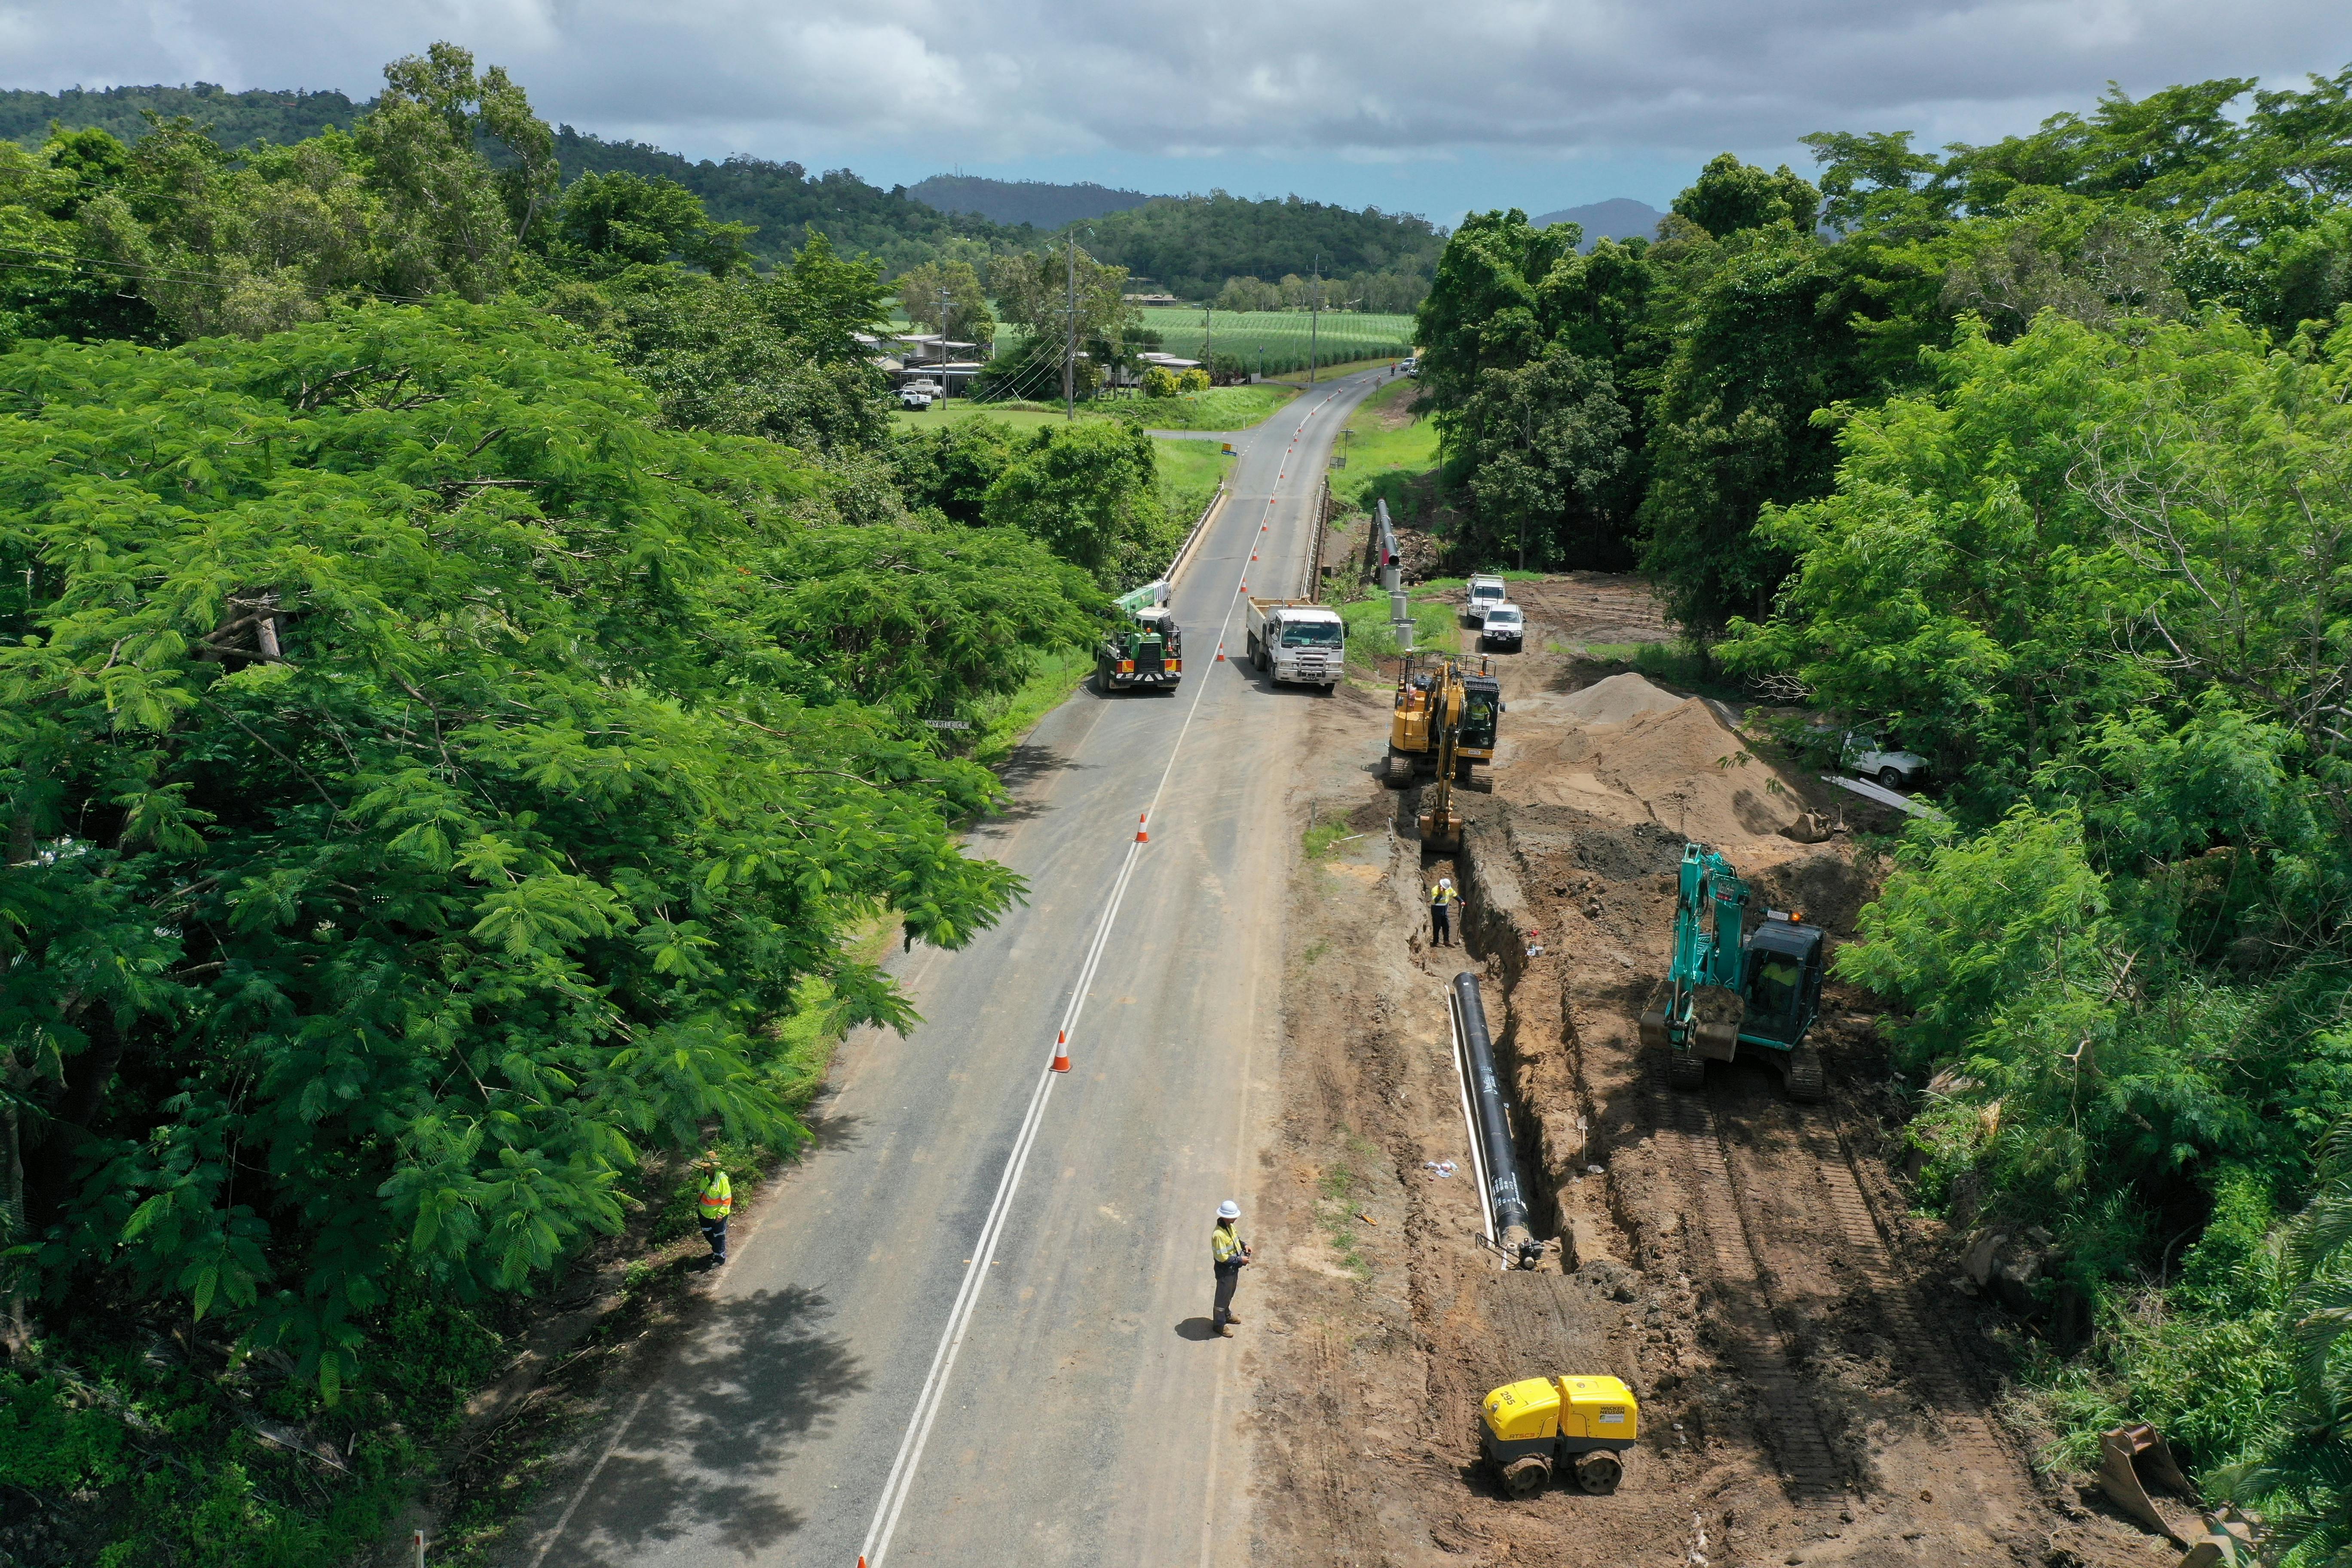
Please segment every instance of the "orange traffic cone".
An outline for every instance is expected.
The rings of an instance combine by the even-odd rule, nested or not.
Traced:
[[[1139,814],[1139,827],[1135,841],[1139,843],[1149,843],[1149,837],[1146,828],[1146,817],[1149,814]]]
[[[1070,1071],[1070,1062],[1066,1048],[1066,1031],[1059,1031],[1057,1035],[1056,1054],[1052,1062],[1052,1071],[1065,1073]],[[860,1564],[862,1568],[865,1561],[861,1556]]]

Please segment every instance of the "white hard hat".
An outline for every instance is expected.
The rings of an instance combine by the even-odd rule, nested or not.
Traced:
[[[1444,888],[1449,888],[1453,885],[1450,879],[1445,877],[1441,877],[1438,885]]]
[[[1235,1201],[1229,1199],[1221,1203],[1218,1209],[1218,1217],[1224,1219],[1237,1219],[1240,1215],[1240,1208]]]

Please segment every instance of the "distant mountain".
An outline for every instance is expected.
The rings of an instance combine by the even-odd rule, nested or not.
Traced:
[[[1074,223],[1138,207],[1152,198],[1144,193],[1106,187],[1093,182],[1062,184],[1035,181],[1009,182],[973,176],[939,174],[905,188],[908,196],[942,212],[977,215],[998,224],[1015,226],[1026,224],[1049,231]]]
[[[1587,247],[1600,238],[1654,237],[1656,224],[1667,215],[1642,202],[1628,198],[1617,198],[1553,212],[1531,219],[1536,226],[1549,226],[1565,221],[1581,225]]]

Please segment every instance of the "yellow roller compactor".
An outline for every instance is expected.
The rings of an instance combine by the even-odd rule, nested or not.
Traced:
[[[1614,1491],[1622,1474],[1622,1452],[1633,1446],[1638,1435],[1639,1409],[1632,1391],[1621,1379],[1602,1374],[1528,1378],[1493,1390],[1483,1402],[1479,1434],[1484,1455],[1496,1470],[1507,1495],[1521,1500],[1541,1493],[1556,1472],[1570,1475],[1585,1492],[1601,1496]]]

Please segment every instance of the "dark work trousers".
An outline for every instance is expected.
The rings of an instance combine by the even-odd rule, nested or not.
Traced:
[[[1230,1321],[1233,1300],[1242,1273],[1242,1262],[1237,1259],[1232,1262],[1214,1266],[1215,1288],[1212,1326],[1221,1328]]]
[[[726,1260],[728,1220],[724,1216],[715,1220],[704,1219],[699,1222],[702,1232],[709,1245],[713,1257],[717,1262],[722,1263]]]
[[[1430,907],[1433,924],[1433,943],[1438,945],[1450,945],[1452,942],[1450,913],[1450,906],[1444,904],[1433,904]]]

